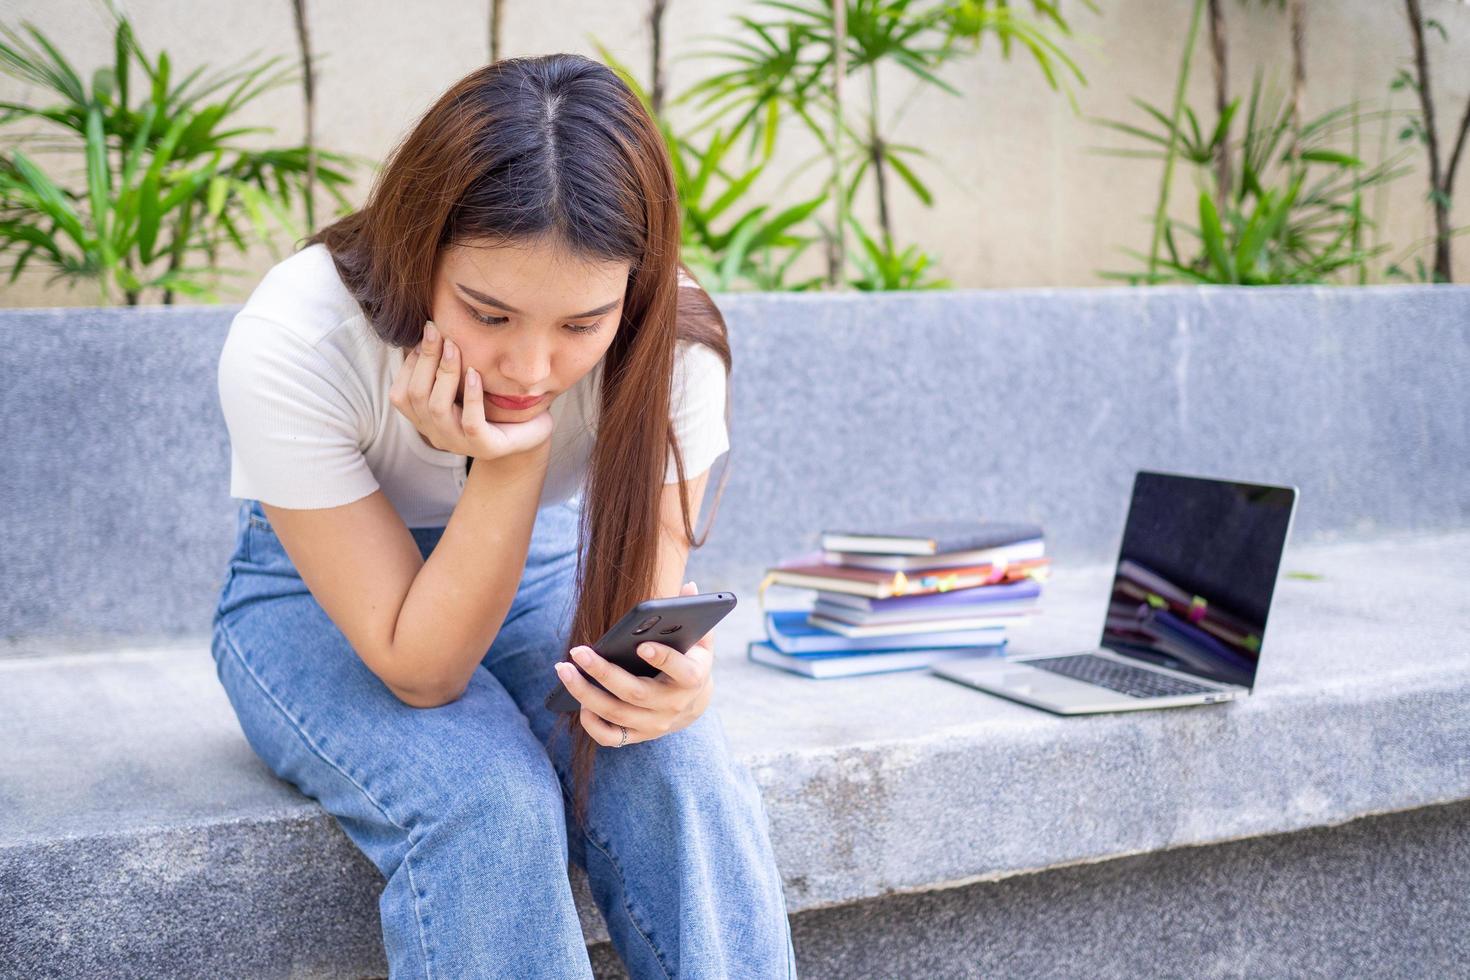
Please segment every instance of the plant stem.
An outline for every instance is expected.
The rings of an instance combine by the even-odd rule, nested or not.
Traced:
[[[1370,248],[1376,251],[1380,242],[1382,228],[1386,219],[1386,210],[1388,190],[1388,184],[1385,180],[1374,187],[1372,204],[1373,214],[1369,224]],[[1384,110],[1380,117],[1378,144],[1377,164],[1382,164],[1388,157],[1388,140],[1393,114],[1393,94],[1391,90]]]
[[[502,51],[503,0],[491,0],[490,6],[489,29],[489,54],[491,63],[500,60]]]
[[[870,108],[868,150],[874,173],[879,221],[886,242],[892,239],[892,230],[889,212],[886,180],[885,151],[884,141],[878,129],[879,106],[878,91],[877,62],[869,66],[869,94]]]
[[[841,157],[843,122],[843,90],[846,71],[846,0],[830,0],[833,12],[833,102],[831,146],[832,168],[831,179],[835,197],[836,217],[834,233],[829,243],[828,283],[830,287],[841,288],[845,285],[847,204],[841,169]]]
[[[1418,0],[1406,0],[1406,12],[1408,17],[1413,45],[1417,82],[1427,152],[1429,160],[1429,178],[1435,230],[1434,253],[1434,276],[1437,281],[1450,281],[1450,241],[1447,196],[1443,191],[1438,144],[1438,138],[1424,36],[1422,11]]]
[[[1209,0],[1211,50],[1214,69],[1216,119],[1223,119],[1228,106],[1228,68],[1226,31],[1221,0]],[[1216,192],[1215,197],[1217,209],[1222,215],[1226,213],[1231,187],[1230,147],[1228,132],[1222,138],[1216,153]]]
[[[1290,11],[1290,22],[1292,61],[1292,107],[1293,133],[1299,135],[1301,127],[1302,103],[1306,81],[1305,68],[1305,41],[1306,19],[1305,0],[1288,0]]]
[[[1357,275],[1357,284],[1364,285],[1367,281],[1367,265],[1362,246],[1363,230],[1363,195],[1360,186],[1354,189],[1351,225],[1351,241],[1353,252],[1357,257],[1355,263]],[[1352,144],[1351,151],[1354,158],[1362,160],[1360,145],[1361,127],[1359,114],[1355,111],[1352,117]],[[1294,128],[1294,146],[1299,136],[1300,126],[1298,121]]]
[[[668,0],[652,0],[649,18],[651,38],[651,83],[650,102],[653,113],[657,115],[662,110],[665,94],[665,83],[662,50],[663,33],[662,28]]]
[[[1175,160],[1178,131],[1190,69],[1193,51],[1203,10],[1206,0],[1196,0],[1193,9],[1184,47],[1171,115],[1171,123],[1159,199],[1154,218],[1149,256],[1148,271],[1151,282],[1156,274],[1159,247],[1167,217],[1167,207]]]
[[[304,194],[305,211],[308,233],[314,233],[316,229],[314,214],[314,195],[317,165],[315,141],[315,92],[310,40],[305,5],[306,0],[293,0],[294,18],[302,65],[302,79],[305,120],[305,142],[307,153],[307,170]]]

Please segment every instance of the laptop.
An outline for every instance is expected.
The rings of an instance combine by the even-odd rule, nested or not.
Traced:
[[[1142,470],[1136,474],[1102,635],[1096,650],[991,658],[930,667],[933,674],[1003,697],[1060,714],[1082,714],[1171,707],[1229,701],[1250,695],[1256,675],[1271,601],[1298,494],[1297,487],[1257,484]]]

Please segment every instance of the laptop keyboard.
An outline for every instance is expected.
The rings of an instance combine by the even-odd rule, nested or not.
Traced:
[[[1088,653],[1068,656],[1025,661],[1029,666],[1098,685],[1134,697],[1155,697],[1186,694],[1215,690],[1213,688],[1124,664]]]

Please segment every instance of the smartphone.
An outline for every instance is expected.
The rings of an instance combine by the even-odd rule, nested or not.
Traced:
[[[687,652],[736,606],[736,596],[729,592],[711,593],[644,600],[629,611],[599,640],[590,646],[601,656],[637,676],[652,677],[663,673],[658,668],[639,657],[636,652],[638,645],[649,640],[667,645],[681,652]],[[566,712],[579,711],[582,706],[558,678],[545,703],[552,710]],[[569,661],[579,670],[585,680],[602,690],[608,690],[573,661]]]

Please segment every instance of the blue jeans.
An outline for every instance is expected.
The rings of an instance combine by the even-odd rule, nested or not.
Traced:
[[[732,756],[714,707],[683,731],[618,749],[598,747],[585,835],[570,817],[570,740],[544,705],[570,624],[579,514],[575,501],[539,511],[522,579],[506,620],[461,699],[425,710],[402,704],[364,664],[301,580],[257,501],[241,502],[236,541],[213,622],[212,652],[219,677],[250,745],[272,771],[321,804],[386,878],[379,905],[383,941],[392,978],[589,977],[591,968],[568,877],[568,859],[584,868],[613,943],[632,977],[795,977],[795,962],[780,876],[774,859],[763,801],[748,769]],[[426,559],[444,528],[414,528],[411,532]]]

